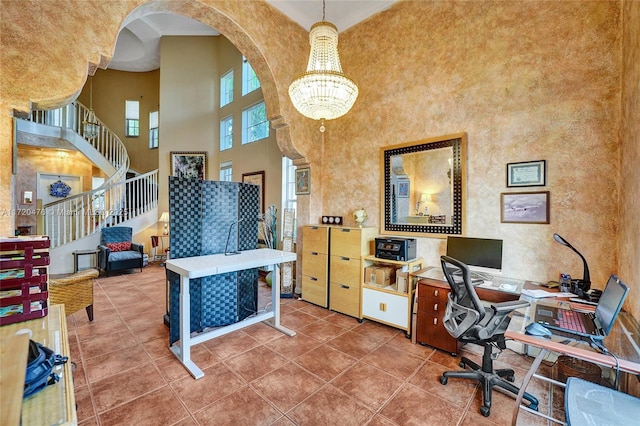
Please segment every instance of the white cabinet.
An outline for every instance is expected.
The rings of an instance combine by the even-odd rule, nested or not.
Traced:
[[[415,279],[410,275],[422,268],[423,261],[419,258],[409,261],[396,261],[377,258],[373,256],[363,256],[362,261],[362,275],[363,279],[361,313],[361,317],[386,324],[404,330],[407,334],[411,334],[411,320],[413,301],[415,290]],[[406,273],[405,281],[399,285],[393,273],[388,283],[382,278],[379,283],[375,282],[376,278],[369,268],[376,267],[401,269]]]

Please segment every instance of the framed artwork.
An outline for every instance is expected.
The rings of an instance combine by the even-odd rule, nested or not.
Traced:
[[[22,196],[22,204],[32,204],[33,202],[33,191],[23,191]]]
[[[265,171],[259,171],[257,172],[243,173],[242,178],[242,182],[245,183],[256,185],[259,187],[259,196],[261,209],[261,213],[265,213],[265,197],[264,193],[265,181]]]
[[[410,188],[410,181],[408,180],[400,180],[402,181],[398,181],[398,197],[401,198],[409,198]]]
[[[296,195],[301,195],[310,194],[310,170],[307,166],[307,168],[297,168],[295,172],[295,181]]]
[[[549,204],[550,194],[549,190],[539,192],[523,192],[501,193],[501,222],[506,223],[519,223],[546,224],[550,224],[550,208]]]
[[[171,175],[176,177],[195,178],[203,180],[206,178],[206,170],[207,152],[179,152],[173,151],[170,152],[171,164]]]
[[[546,160],[535,161],[514,163],[508,163],[506,167],[506,175],[507,187],[546,186]]]

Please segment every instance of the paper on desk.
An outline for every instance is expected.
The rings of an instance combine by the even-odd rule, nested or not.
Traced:
[[[567,298],[572,297],[576,297],[574,294],[565,292],[551,292],[543,290],[537,290],[523,289],[521,294],[535,298],[559,297]]]

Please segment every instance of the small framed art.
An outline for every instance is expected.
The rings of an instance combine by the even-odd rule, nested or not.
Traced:
[[[303,195],[310,194],[310,170],[307,166],[307,168],[300,168],[296,169],[295,174],[295,181],[296,195]]]
[[[206,172],[207,152],[174,152],[170,152],[171,164],[171,175],[176,177],[197,178],[202,180],[206,179]]]
[[[410,181],[408,180],[400,180],[402,181],[398,181],[398,197],[401,198],[407,198],[409,197],[410,187]]]
[[[517,223],[546,224],[550,224],[550,204],[549,206],[550,195],[550,191],[542,191],[538,192],[523,192],[501,193],[501,222],[506,223]]]
[[[259,171],[257,172],[243,173],[242,178],[242,182],[257,185],[259,188],[259,196],[261,209],[261,213],[265,213],[265,201],[264,197],[265,177],[265,171]]]
[[[508,163],[506,167],[506,177],[507,187],[546,186],[546,160],[535,161],[514,163]]]

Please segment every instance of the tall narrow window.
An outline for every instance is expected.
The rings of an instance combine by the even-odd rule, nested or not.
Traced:
[[[151,149],[158,148],[159,144],[159,118],[158,111],[154,111],[149,113],[149,148]]]
[[[125,137],[139,137],[140,128],[139,111],[139,102],[137,101],[125,100]]]
[[[253,69],[244,55],[242,58],[242,97],[249,93],[261,87],[258,79]]]
[[[219,180],[222,181],[232,181],[232,163],[231,161],[227,161],[220,164],[220,169]]]
[[[264,101],[243,110],[242,115],[242,144],[250,143],[262,139],[269,137],[269,123],[266,117],[266,107]]]
[[[228,116],[220,121],[220,151],[225,151],[223,150],[231,149],[233,144],[233,116]]]
[[[234,77],[233,70],[230,70],[221,77],[220,82],[220,106],[221,108],[230,103],[233,102],[233,95]]]
[[[296,168],[290,158],[283,156],[282,161],[282,215],[281,219],[284,224],[284,212],[285,208],[297,209],[297,197],[295,191],[295,172]],[[296,226],[294,226],[294,242],[296,239]]]

